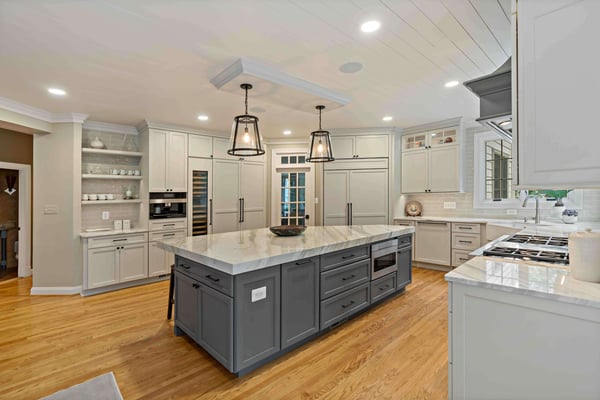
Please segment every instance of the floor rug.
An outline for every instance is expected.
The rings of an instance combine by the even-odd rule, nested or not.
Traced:
[[[82,399],[89,400],[123,400],[113,373],[109,372],[89,380],[66,389],[62,390],[42,399],[43,400],[78,400]]]

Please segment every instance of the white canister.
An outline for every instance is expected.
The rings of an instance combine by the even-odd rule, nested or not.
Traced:
[[[121,220],[114,220],[114,229],[115,231],[122,230],[123,228],[123,221]]]
[[[600,232],[592,232],[590,228],[583,232],[576,232],[569,235],[569,263],[574,278],[579,280],[591,282],[600,283]]]
[[[127,230],[131,229],[131,221],[128,219],[124,219],[122,223],[123,230]]]

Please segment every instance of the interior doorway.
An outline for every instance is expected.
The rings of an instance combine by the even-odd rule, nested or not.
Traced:
[[[0,235],[6,240],[2,240],[3,245],[2,254],[6,256],[6,271],[16,263],[18,277],[26,277],[32,275],[31,260],[31,165],[11,163],[0,161],[0,201],[4,200],[9,207],[15,205],[16,210],[8,208],[0,216],[0,229]],[[0,275],[4,269],[4,268],[0,268]]]

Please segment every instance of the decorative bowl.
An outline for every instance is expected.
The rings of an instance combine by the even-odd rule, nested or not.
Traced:
[[[278,236],[296,236],[302,234],[306,230],[306,226],[302,225],[284,225],[280,226],[274,226],[269,228],[271,232]]]

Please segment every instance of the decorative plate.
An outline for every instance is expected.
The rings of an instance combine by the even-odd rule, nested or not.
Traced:
[[[422,212],[422,206],[420,202],[416,201],[409,201],[405,206],[405,211],[406,215],[411,216],[420,216]]]
[[[300,225],[285,225],[281,226],[275,226],[269,228],[271,232],[278,236],[296,236],[302,234],[306,230],[306,226]]]

